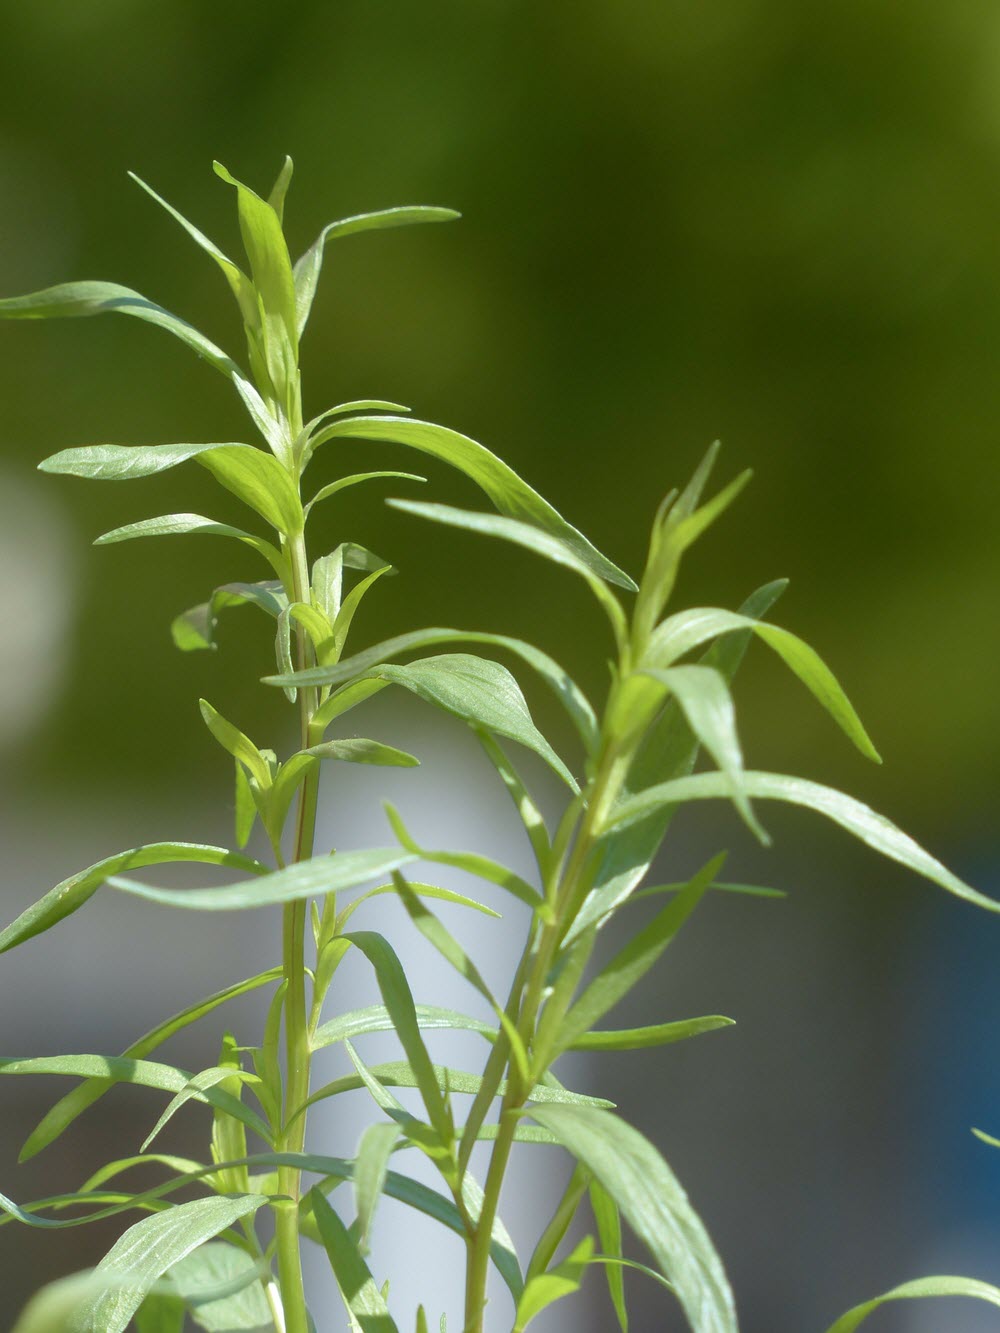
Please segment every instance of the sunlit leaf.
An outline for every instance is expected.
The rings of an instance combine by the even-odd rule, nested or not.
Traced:
[[[147,900],[168,906],[200,911],[225,911],[270,906],[343,891],[358,887],[370,880],[385,878],[391,871],[412,863],[418,858],[397,848],[339,852],[334,856],[318,856],[266,874],[256,879],[213,888],[170,889],[152,886],[118,876],[106,880],[110,887]]]
[[[193,1322],[207,1333],[272,1333],[273,1321],[260,1281],[261,1272],[268,1270],[244,1251],[224,1242],[212,1241],[200,1246],[170,1268],[169,1278],[190,1309]],[[213,1289],[220,1290],[228,1286],[240,1288],[222,1297],[207,1299]]]
[[[229,1001],[258,988],[281,979],[282,971],[278,966],[225,988],[193,1004],[161,1023],[129,1046],[121,1055],[126,1059],[142,1059],[172,1036]],[[76,1118],[97,1101],[113,1084],[107,1079],[94,1078],[86,1080],[52,1107],[26,1141],[20,1155],[19,1161],[27,1161],[62,1134]]]
[[[641,1049],[669,1044],[733,1025],[735,1020],[719,1015],[702,1017],[631,1029],[592,1031],[580,1034],[571,1044],[571,1048],[577,1050],[626,1050]]]
[[[400,1126],[394,1123],[377,1122],[368,1126],[363,1133],[355,1156],[354,1175],[354,1185],[359,1231],[358,1243],[364,1253],[368,1245],[375,1212],[380,1197],[384,1188],[389,1162],[402,1132]]]
[[[598,577],[631,590],[635,589],[634,581],[603,555],[574,527],[511,469],[487,449],[470,438],[447,428],[412,418],[386,416],[382,417],[355,417],[332,422],[321,430],[311,441],[311,451],[332,439],[351,438],[402,444],[438,458],[462,471],[482,489],[501,513],[534,526],[562,540]]]
[[[322,487],[304,507],[307,515],[315,505],[352,486],[372,480],[391,478],[425,483],[427,479],[419,475],[398,471],[372,471],[343,477]],[[348,407],[373,408],[375,403],[364,403],[366,404],[348,405]],[[394,405],[385,404],[387,409],[394,408]]]
[[[907,867],[953,894],[989,911],[1000,911],[1000,904],[968,886],[887,819],[855,799],[835,790],[804,779],[747,770],[744,780],[748,794],[755,799],[773,799],[804,806],[826,816],[881,854]],[[641,817],[651,809],[676,805],[691,800],[718,798],[727,795],[724,779],[715,773],[699,773],[655,786],[623,802],[615,814],[622,822]]]
[[[640,1240],[649,1248],[662,1275],[669,1280],[693,1330],[699,1333],[737,1333],[737,1324],[732,1295],[720,1260],[699,1218],[690,1206],[686,1194],[655,1147],[635,1129],[610,1112],[579,1106],[554,1106],[531,1110],[531,1117],[553,1133],[575,1158],[584,1163],[611,1197]]]
[[[556,1301],[577,1291],[593,1254],[594,1244],[593,1237],[588,1236],[581,1240],[569,1256],[554,1268],[530,1278],[527,1283],[518,1305],[513,1333],[521,1333],[536,1316]]]
[[[685,889],[639,932],[602,969],[567,1014],[559,1032],[556,1049],[563,1050],[573,1045],[590,1030],[598,1020],[628,994],[659,958],[691,914],[718,872],[724,858],[718,855],[696,874]]]
[[[0,1057],[0,1075],[55,1075],[101,1079],[109,1082],[131,1084],[176,1094],[186,1090],[193,1076],[187,1071],[165,1064],[123,1057],[80,1054],[19,1059]],[[270,1141],[270,1132],[260,1117],[236,1098],[216,1086],[195,1091],[194,1098],[225,1111],[248,1126],[266,1142]]]
[[[63,881],[23,912],[0,933],[0,954],[47,930],[82,906],[109,877],[119,872],[156,864],[183,862],[224,865],[259,874],[266,874],[266,868],[254,859],[223,848],[191,843],[166,842],[149,844],[128,850],[102,860]]]
[[[894,1300],[933,1297],[969,1297],[1000,1307],[1000,1289],[990,1284],[969,1278],[946,1276],[933,1276],[904,1283],[881,1296],[855,1307],[842,1316],[828,1329],[826,1333],[853,1333],[868,1316],[884,1304]]]
[[[286,675],[265,678],[266,683],[284,685],[294,684],[336,686],[359,677],[371,669],[407,652],[448,642],[482,643],[509,650],[537,671],[566,709],[582,740],[588,754],[593,753],[599,744],[599,729],[593,708],[577,685],[559,665],[545,653],[524,641],[501,635],[436,627],[407,633],[384,641],[334,665]]]
[[[219,482],[284,535],[293,536],[301,532],[304,524],[304,514],[297,490],[285,466],[272,454],[259,449],[225,445],[198,454],[198,462],[208,469]]]
[[[735,631],[751,631],[767,643],[806,686],[863,754],[877,762],[880,758],[853,708],[833,674],[811,647],[789,631],[751,617],[715,608],[696,608],[668,618],[657,628],[650,641],[647,665],[665,667],[704,642]]]
[[[193,1250],[237,1221],[254,1213],[268,1201],[265,1196],[248,1195],[235,1198],[210,1197],[182,1204],[142,1219],[123,1234],[94,1271],[97,1277],[127,1282],[87,1302],[73,1320],[74,1333],[123,1333],[132,1317],[158,1278]]]
[[[421,223],[454,220],[461,215],[452,209],[429,206],[401,206],[353,216],[327,224],[316,240],[294,265],[294,277],[298,332],[300,337],[308,320],[322,266],[325,248],[328,240],[366,231]]]
[[[613,1260],[622,1260],[622,1235],[620,1213],[617,1205],[601,1184],[596,1179],[589,1182],[590,1201],[602,1248],[606,1255]],[[612,1262],[605,1269],[610,1298],[622,1333],[628,1333],[629,1323],[625,1300],[622,1264]]]
[[[259,552],[281,577],[285,574],[286,560],[273,545],[261,538],[230,525],[219,523],[197,514],[179,513],[139,521],[106,532],[94,540],[94,545],[106,545],[141,538],[194,534],[227,536],[238,539]]]

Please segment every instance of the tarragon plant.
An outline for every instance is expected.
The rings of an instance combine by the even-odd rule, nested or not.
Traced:
[[[166,1106],[136,1155],[107,1164],[75,1191],[20,1206],[0,1195],[3,1221],[52,1228],[140,1212],[96,1268],[45,1288],[22,1313],[16,1333],[69,1329],[91,1333],[177,1333],[185,1327],[327,1333],[332,1316],[308,1303],[299,1254],[303,1239],[326,1250],[353,1331],[429,1330],[426,1311],[390,1313],[384,1275],[370,1273],[367,1247],[382,1194],[456,1231],[467,1247],[463,1333],[483,1333],[490,1266],[509,1288],[509,1308],[490,1307],[489,1328],[517,1333],[599,1264],[619,1326],[627,1328],[624,1269],[638,1269],[662,1284],[696,1333],[735,1333],[736,1311],[722,1263],[686,1195],[656,1148],[598,1098],[567,1090],[553,1069],[567,1050],[645,1049],[694,1037],[731,1022],[715,1014],[618,1031],[597,1026],[656,963],[706,892],[756,891],[724,880],[721,855],[683,882],[641,887],[677,808],[688,801],[723,798],[764,842],[753,801],[786,800],[822,813],[874,848],[967,901],[995,908],[889,822],[850,797],[806,780],[744,768],[729,686],[751,639],[763,640],[867,758],[878,755],[833,674],[800,638],[766,620],[784,585],[774,582],[752,593],[740,609],[668,609],[682,555],[743,490],[745,474],[705,501],[714,449],[682,492],[669,494],[655,514],[646,564],[637,585],[493,453],[469,438],[383,401],[343,402],[305,420],[298,358],[327,245],[360,231],[455,218],[447,208],[397,208],[332,222],[293,265],[282,228],[290,159],[265,200],[217,165],[216,173],[234,189],[249,273],[143,184],[221,269],[243,316],[249,373],[183,319],[131,289],[104,282],[71,283],[0,302],[2,317],[32,319],[118,312],[158,326],[181,340],[232,383],[261,441],[73,447],[42,462],[44,472],[111,481],[145,477],[194,460],[250,510],[245,530],[190,512],[144,519],[103,534],[97,544],[192,533],[231,537],[249,549],[248,581],[224,584],[171,625],[178,649],[212,648],[222,611],[249,603],[273,621],[276,666],[265,682],[283,690],[299,714],[299,749],[281,759],[205,700],[200,709],[209,733],[235,761],[235,843],[242,849],[259,823],[271,862],[222,847],[164,841],[115,854],[67,878],[0,932],[0,952],[24,944],[78,910],[101,886],[190,912],[282,907],[281,961],[173,1015],[121,1053],[0,1060],[0,1073],[69,1076],[75,1083],[28,1137],[22,1158],[48,1147],[117,1082],[163,1092]],[[485,630],[413,629],[359,651],[348,645],[358,603],[393,566],[347,537],[328,553],[309,551],[306,529],[314,507],[361,483],[423,479],[383,469],[339,476],[306,499],[302,481],[316,450],[344,439],[404,445],[456,467],[483,490],[495,513],[392,499],[407,514],[521,545],[585,581],[604,620],[612,660],[608,696],[598,712],[564,668],[533,644]],[[416,759],[381,740],[330,738],[332,725],[391,684],[468,723],[519,816],[537,868],[530,880],[472,850],[428,849],[390,806],[391,846],[334,853],[313,846],[319,784],[325,761],[410,766]],[[414,877],[418,865],[456,867],[501,892],[524,919],[524,946],[507,995],[498,997],[433,907],[436,899],[484,912],[479,902]],[[414,999],[393,945],[363,923],[367,903],[385,893],[398,897],[419,932],[478,994],[491,1022]],[[534,1154],[554,1145],[569,1152],[577,1166],[525,1264],[498,1213],[506,1170],[515,1144]],[[273,993],[264,1027],[249,1046],[227,1032],[215,1066],[192,1073],[154,1059],[161,1042],[239,996],[265,986]],[[373,1116],[352,1158],[307,1142],[307,1109],[349,1090],[368,1090]],[[467,648],[485,649],[542,679],[568,714],[578,756],[567,763],[536,727],[512,670]],[[189,1101],[209,1106],[212,1127],[205,1162],[150,1150],[162,1126]],[[383,1003],[330,1015],[326,998],[339,964],[354,949],[371,964]],[[664,905],[606,964],[590,966],[599,931],[634,900],[653,897]],[[566,788],[565,808],[550,828],[516,763],[517,746],[538,754]],[[231,869],[228,883],[189,889],[155,887],[131,872],[181,860]],[[472,1072],[435,1063],[426,1036],[437,1029],[466,1029],[484,1038],[484,1062]],[[1000,1301],[998,1290],[960,1279],[925,1279],[881,1298],[952,1293]],[[313,1054],[340,1043],[355,1071],[317,1088],[312,1081]],[[400,1059],[371,1066],[362,1056],[366,1034],[390,1030],[399,1038]],[[393,1165],[408,1152],[424,1153],[441,1179],[435,1190]],[[622,1256],[622,1218],[645,1245],[649,1266]],[[483,1141],[490,1157],[482,1182],[469,1171],[472,1149]],[[838,1320],[835,1333],[850,1333],[879,1301]],[[422,1111],[406,1110],[392,1089],[416,1089]]]

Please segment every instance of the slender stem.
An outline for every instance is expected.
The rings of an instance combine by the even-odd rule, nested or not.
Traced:
[[[512,1059],[507,1058],[507,1085],[485,1185],[481,1212],[468,1239],[464,1333],[482,1333],[493,1226],[496,1218],[502,1186],[522,1108],[530,1096],[534,1082],[547,1067],[548,1051],[531,1049],[550,972],[560,944],[590,884],[589,869],[603,813],[619,781],[624,759],[612,745],[606,745],[588,792],[565,868],[553,860],[552,881],[546,885],[546,901],[555,911],[540,933],[533,953],[530,937],[511,998],[520,1001],[517,1027],[521,1039],[532,1054],[532,1079],[525,1083]],[[569,823],[560,832],[563,846],[571,844]]]
[[[302,1113],[287,1125],[289,1112],[307,1101],[310,1088],[311,1049],[306,994],[305,942],[308,904],[305,900],[286,905],[283,912],[283,971],[286,984],[285,1003],[286,1073],[284,1106],[287,1128],[281,1133],[281,1151],[300,1152],[305,1144],[306,1114]],[[309,1324],[302,1277],[298,1223],[298,1205],[301,1195],[301,1172],[291,1167],[279,1167],[279,1191],[292,1201],[275,1209],[278,1268],[287,1333],[308,1333]],[[318,776],[314,770],[307,774],[299,793],[292,863],[304,860],[312,856],[318,792]],[[293,577],[292,598],[297,601],[308,601],[309,577],[304,537],[300,534],[289,541]],[[306,688],[299,690],[300,728],[303,748],[309,744],[309,727],[316,704],[315,690]],[[297,635],[298,663],[300,670],[311,664],[311,646],[301,626]]]

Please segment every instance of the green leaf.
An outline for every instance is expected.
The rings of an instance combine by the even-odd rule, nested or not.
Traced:
[[[367,1250],[376,1208],[384,1187],[389,1161],[402,1133],[401,1127],[395,1123],[378,1122],[368,1126],[363,1133],[356,1153],[354,1169],[354,1187],[359,1228],[358,1243],[362,1253]]]
[[[237,190],[240,231],[250,264],[253,283],[262,305],[265,350],[272,383],[281,396],[295,371],[298,345],[295,286],[290,258],[276,209],[235,178],[217,161],[213,166],[218,176]]]
[[[587,1236],[578,1244],[567,1258],[554,1268],[531,1278],[527,1283],[518,1305],[513,1333],[521,1333],[535,1317],[555,1301],[579,1290],[584,1274],[593,1254],[594,1242],[592,1237]]]
[[[256,299],[251,282],[238,266],[222,252],[220,248],[145,182],[134,173],[128,172],[129,176],[170,215],[176,220],[201,249],[205,251],[218,265],[238,302],[245,323],[252,323],[255,315]]]
[[[591,1031],[580,1035],[572,1043],[571,1048],[577,1050],[626,1050],[641,1049],[670,1044],[735,1024],[735,1020],[719,1015],[702,1017],[625,1030]]]
[[[280,223],[283,219],[283,211],[288,189],[293,175],[293,162],[290,156],[286,155],[281,169],[273,187],[268,197],[268,204],[274,209]]]
[[[598,1181],[591,1180],[589,1186],[590,1201],[602,1248],[606,1255],[613,1260],[622,1260],[622,1235],[620,1214],[616,1203]],[[625,1298],[622,1265],[616,1261],[605,1266],[606,1279],[612,1304],[622,1333],[628,1333],[629,1324]]]
[[[389,506],[439,523],[508,541],[573,571],[584,579],[597,600],[608,615],[619,643],[623,643],[626,635],[626,622],[620,605],[595,570],[591,559],[585,559],[563,538],[533,524],[504,514],[497,515],[464,510],[438,504],[389,499]]]
[[[394,1031],[394,1024],[386,1005],[374,1005],[341,1014],[319,1027],[312,1038],[312,1049],[317,1050],[343,1040],[353,1040],[359,1036],[374,1032]],[[438,1006],[415,1005],[416,1020],[421,1030],[465,1030],[477,1032],[492,1041],[497,1035],[497,1027],[456,1011]]]
[[[663,839],[673,812],[662,807],[606,840],[594,887],[566,937],[573,939],[594,924],[602,924],[624,902],[643,879]],[[646,735],[629,768],[621,800],[652,785],[691,772],[700,746],[675,700],[670,700]],[[701,662],[718,670],[728,682],[733,679],[753,635],[749,629],[726,636],[712,645]],[[754,591],[740,611],[754,620],[765,615],[787,585],[781,580]]]
[[[343,600],[332,629],[332,660],[337,660],[341,655],[355,615],[361,601],[373,585],[383,576],[395,574],[395,569],[388,565],[375,570],[355,586]]]
[[[127,1229],[94,1271],[95,1277],[126,1282],[87,1302],[73,1321],[74,1333],[123,1333],[132,1317],[158,1278],[193,1250],[237,1221],[254,1213],[268,1201],[264,1196],[248,1195],[237,1198],[212,1197],[178,1205],[145,1218]]]
[[[748,794],[755,799],[773,799],[804,806],[826,816],[881,854],[907,867],[958,897],[991,911],[1000,911],[1000,904],[968,886],[887,819],[857,800],[838,791],[804,779],[748,770],[744,776]],[[716,798],[729,795],[724,782],[717,773],[700,773],[655,786],[622,803],[615,815],[622,822],[641,817],[649,810],[693,800]]]
[[[368,549],[353,542],[343,542],[332,553],[315,561],[311,572],[311,586],[316,603],[332,626],[341,608],[344,569],[349,568],[369,573],[384,569],[395,572],[389,562]]]
[[[145,1300],[135,1316],[135,1325],[136,1333],[184,1333],[185,1323],[185,1307],[181,1298],[153,1291]]]
[[[393,829],[402,846],[418,859],[459,869],[501,887],[534,910],[542,907],[543,901],[538,891],[510,869],[478,853],[464,852],[451,852],[441,849],[430,849],[419,846],[408,832],[399,814],[391,804],[386,801],[385,809]]]
[[[73,1317],[87,1299],[106,1289],[106,1284],[102,1278],[95,1278],[93,1270],[86,1270],[47,1284],[32,1297],[14,1326],[12,1333],[63,1333],[74,1327]],[[167,1324],[165,1333],[174,1333]],[[150,1333],[161,1333],[161,1329],[155,1328]]]
[[[192,1078],[191,1073],[169,1065],[123,1057],[112,1057],[88,1054],[24,1058],[0,1058],[0,1075],[58,1075],[100,1079],[112,1083],[133,1084],[176,1094],[186,1089]],[[266,1142],[270,1142],[270,1132],[261,1118],[234,1097],[219,1088],[209,1087],[195,1092],[196,1099],[225,1111],[248,1126]]]
[[[410,880],[410,886],[419,895],[452,903],[456,905],[470,908],[491,917],[500,919],[501,914],[474,899],[447,889],[421,882]],[[361,906],[370,899],[374,897],[396,892],[394,884],[388,883],[369,890],[362,894],[345,908],[338,918],[338,930],[342,928],[347,919]]]
[[[450,1142],[453,1127],[439,1085],[438,1077],[422,1037],[411,992],[400,962],[393,949],[381,935],[373,932],[354,932],[344,937],[367,957],[375,971],[377,983],[384,1003],[392,1018],[394,1027],[408,1059],[431,1124],[444,1145]]]
[[[200,911],[223,911],[270,906],[348,890],[376,878],[383,879],[394,870],[412,863],[418,858],[397,848],[389,848],[338,853],[334,856],[318,856],[251,880],[214,888],[170,889],[151,886],[117,876],[107,879],[110,887],[164,905]]]
[[[736,730],[735,710],[731,694],[723,676],[714,668],[698,665],[686,665],[657,670],[650,668],[641,672],[667,688],[677,700],[693,733],[730,782],[732,799],[744,821],[763,844],[768,845],[770,840],[754,816],[747,797],[743,780],[743,757]]]
[[[320,759],[333,759],[346,762],[380,766],[411,767],[419,766],[420,761],[412,754],[370,739],[355,737],[334,740],[318,744],[303,752]]]
[[[199,705],[204,722],[212,735],[231,756],[241,762],[253,776],[263,789],[270,787],[272,781],[270,768],[258,747],[205,700],[201,698]]]
[[[287,675],[264,678],[266,683],[285,686],[293,684],[335,686],[359,677],[372,668],[406,652],[447,642],[481,643],[509,650],[537,671],[566,709],[580,736],[588,754],[594,754],[600,742],[600,733],[594,710],[578,686],[556,662],[534,646],[514,638],[482,632],[469,632],[437,627],[403,634],[384,641],[335,665]]]
[[[308,320],[322,266],[325,247],[328,240],[368,230],[382,229],[427,222],[448,221],[458,218],[460,214],[451,209],[428,206],[403,206],[353,216],[326,225],[314,243],[294,264],[294,278],[298,333],[300,337]]]
[[[788,631],[751,617],[715,608],[696,608],[668,618],[655,631],[650,641],[647,664],[653,666],[666,666],[705,641],[740,630],[753,632],[771,647],[810,691],[862,753],[877,763],[881,760],[856,713],[833,674],[814,650],[802,640]]]
[[[305,506],[306,516],[315,505],[347,488],[367,481],[385,478],[393,478],[425,483],[427,479],[419,475],[398,471],[373,471],[346,476],[324,486],[316,494]],[[346,405],[351,410],[355,407],[370,408],[377,405],[372,403]],[[394,409],[395,405],[385,404],[386,409]]]
[[[246,1252],[224,1242],[212,1241],[200,1246],[171,1267],[169,1276],[180,1295],[189,1306],[194,1323],[209,1333],[273,1333],[273,1320],[259,1279],[267,1266],[260,1265]],[[229,1295],[206,1300],[206,1293],[227,1287],[239,1287]]]
[[[526,1083],[530,1081],[531,1075],[527,1053],[516,1027],[492,993],[475,965],[458,942],[439,919],[429,910],[407,883],[399,871],[393,873],[393,881],[411,919],[423,935],[445,959],[486,1001],[494,1010],[505,1032],[520,1074]]]
[[[404,687],[430,703],[477,728],[505,736],[522,744],[540,756],[575,793],[579,790],[576,780],[533,722],[525,700],[513,675],[499,663],[461,652],[420,659],[404,665],[384,664],[371,670],[370,676]]]
[[[282,980],[282,969],[277,967],[248,978],[202,999],[159,1024],[127,1048],[121,1055],[124,1060],[141,1060],[172,1036],[229,1001],[269,983]],[[111,1079],[91,1078],[75,1088],[52,1107],[25,1142],[19,1158],[22,1162],[30,1159],[60,1136],[87,1108],[95,1103],[112,1085]]]
[[[231,1066],[220,1066],[207,1069],[194,1074],[187,1084],[173,1098],[141,1145],[140,1152],[144,1154],[152,1142],[173,1116],[190,1100],[225,1081],[250,1082],[259,1084],[261,1080],[256,1076],[243,1071],[234,1071]],[[230,1086],[226,1091],[234,1092]]]
[[[552,1086],[538,1082],[530,1092],[530,1099],[539,1103],[577,1105],[611,1109],[615,1104],[606,1099],[572,1091],[561,1086]],[[443,1092],[470,1094],[478,1094],[483,1082],[482,1076],[447,1066],[432,1064],[429,1068],[437,1088]],[[429,1075],[422,1072],[420,1081],[411,1067],[406,1061],[394,1061],[371,1066],[368,1072],[386,1087],[422,1088]],[[318,1102],[365,1086],[364,1080],[357,1074],[342,1076],[326,1084],[312,1094],[305,1106],[310,1106]],[[500,1081],[496,1095],[502,1096],[506,1089],[506,1081]]]
[[[911,1299],[929,1297],[967,1297],[981,1300],[995,1306],[1000,1306],[1000,1289],[987,1283],[972,1279],[948,1276],[933,1276],[904,1283],[881,1296],[855,1307],[842,1316],[828,1329],[826,1333],[853,1333],[866,1318],[886,1302],[902,1299]]]
[[[402,444],[438,458],[465,473],[484,491],[502,515],[528,523],[562,540],[598,577],[630,590],[635,590],[634,581],[603,555],[575,528],[501,460],[471,438],[441,426],[410,418],[388,417],[356,417],[330,423],[312,439],[310,451],[335,438],[351,438]]]
[[[61,284],[20,297],[0,299],[0,318],[28,319],[84,317],[109,312],[130,315],[163,328],[178,338],[230,379],[243,378],[240,368],[223,352],[188,323],[135,291],[118,284],[96,281],[82,281]]]
[[[234,834],[238,846],[245,847],[249,839],[257,813],[255,800],[245,769],[237,758],[234,765],[235,774],[234,807]]]
[[[147,446],[128,446],[104,444],[66,449],[50,456],[38,464],[38,469],[47,473],[99,480],[118,481],[150,476],[178,466],[184,462],[215,450],[226,449],[261,453],[252,446],[239,443],[173,444]]]
[[[304,514],[297,490],[287,470],[275,456],[260,449],[225,445],[198,454],[198,462],[205,466],[222,485],[260,515],[283,535],[292,536],[301,533],[304,523]]]
[[[732,1295],[720,1260],[700,1220],[690,1206],[686,1194],[657,1150],[635,1129],[610,1112],[577,1106],[554,1106],[531,1110],[531,1117],[553,1133],[571,1154],[586,1165],[617,1205],[639,1239],[649,1248],[662,1274],[671,1283],[693,1329],[700,1333],[736,1333],[737,1325]]]
[[[544,879],[547,873],[551,850],[549,834],[543,817],[522,779],[502,748],[489,733],[481,730],[478,734],[482,746],[501,779],[514,804],[533,850],[540,875]]]
[[[176,647],[183,651],[190,651],[216,648],[215,635],[220,611],[242,605],[255,605],[277,620],[289,603],[281,583],[275,580],[250,583],[234,582],[222,585],[214,590],[209,601],[191,608],[175,618],[171,625],[171,634]]]
[[[141,538],[192,534],[217,535],[236,538],[260,552],[281,578],[285,571],[286,561],[279,551],[270,543],[261,538],[229,525],[216,522],[201,515],[186,513],[178,513],[139,521],[106,532],[94,540],[94,545],[106,545]]]
[[[326,1250],[344,1301],[363,1333],[399,1333],[389,1313],[378,1287],[347,1230],[320,1190],[314,1187],[309,1196],[321,1239]]]
[[[570,1009],[560,1029],[555,1049],[560,1052],[575,1044],[606,1013],[625,997],[655,963],[691,914],[715,877],[725,857],[719,855],[700,870],[681,893],[675,898],[624,947],[589,985],[575,1005]]]
[[[223,848],[191,843],[165,842],[145,845],[122,852],[102,860],[63,881],[23,912],[0,933],[0,954],[45,931],[80,908],[109,877],[121,871],[162,863],[189,862],[230,866],[262,875],[267,869],[254,859]]]

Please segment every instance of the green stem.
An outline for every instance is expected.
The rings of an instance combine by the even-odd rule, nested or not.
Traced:
[[[482,1333],[493,1226],[496,1218],[502,1186],[520,1115],[533,1087],[547,1065],[548,1052],[531,1049],[547,983],[560,944],[589,887],[591,860],[603,813],[620,778],[624,760],[611,745],[606,745],[577,825],[577,834],[564,869],[559,866],[560,857],[553,860],[552,881],[546,885],[546,902],[554,909],[553,918],[543,926],[533,953],[530,937],[510,998],[516,1003],[520,999],[517,1029],[526,1049],[531,1050],[531,1079],[524,1081],[509,1054],[507,1060],[507,1088],[503,1099],[499,1126],[487,1175],[481,1212],[467,1241],[467,1264],[464,1333]],[[571,843],[568,824],[561,832],[563,847]]]
[[[310,1088],[311,1059],[306,992],[305,942],[308,904],[304,901],[288,904],[283,910],[283,971],[286,984],[285,1005],[286,1071],[284,1107],[286,1124],[281,1136],[281,1151],[301,1152],[305,1142],[306,1117],[303,1113],[287,1124],[289,1112],[307,1101]],[[276,1231],[278,1270],[287,1333],[308,1333],[309,1324],[302,1276],[297,1208],[301,1197],[301,1172],[288,1166],[279,1169],[278,1191],[291,1201],[276,1208]],[[312,856],[318,793],[318,774],[314,769],[307,774],[299,793],[292,863],[304,860]],[[309,573],[304,538],[300,534],[289,541],[293,577],[291,595],[295,601],[309,601]],[[315,689],[299,689],[300,728],[303,748],[309,745],[309,726],[316,707]],[[297,635],[298,663],[301,670],[311,665],[311,649],[306,633],[299,627]]]

